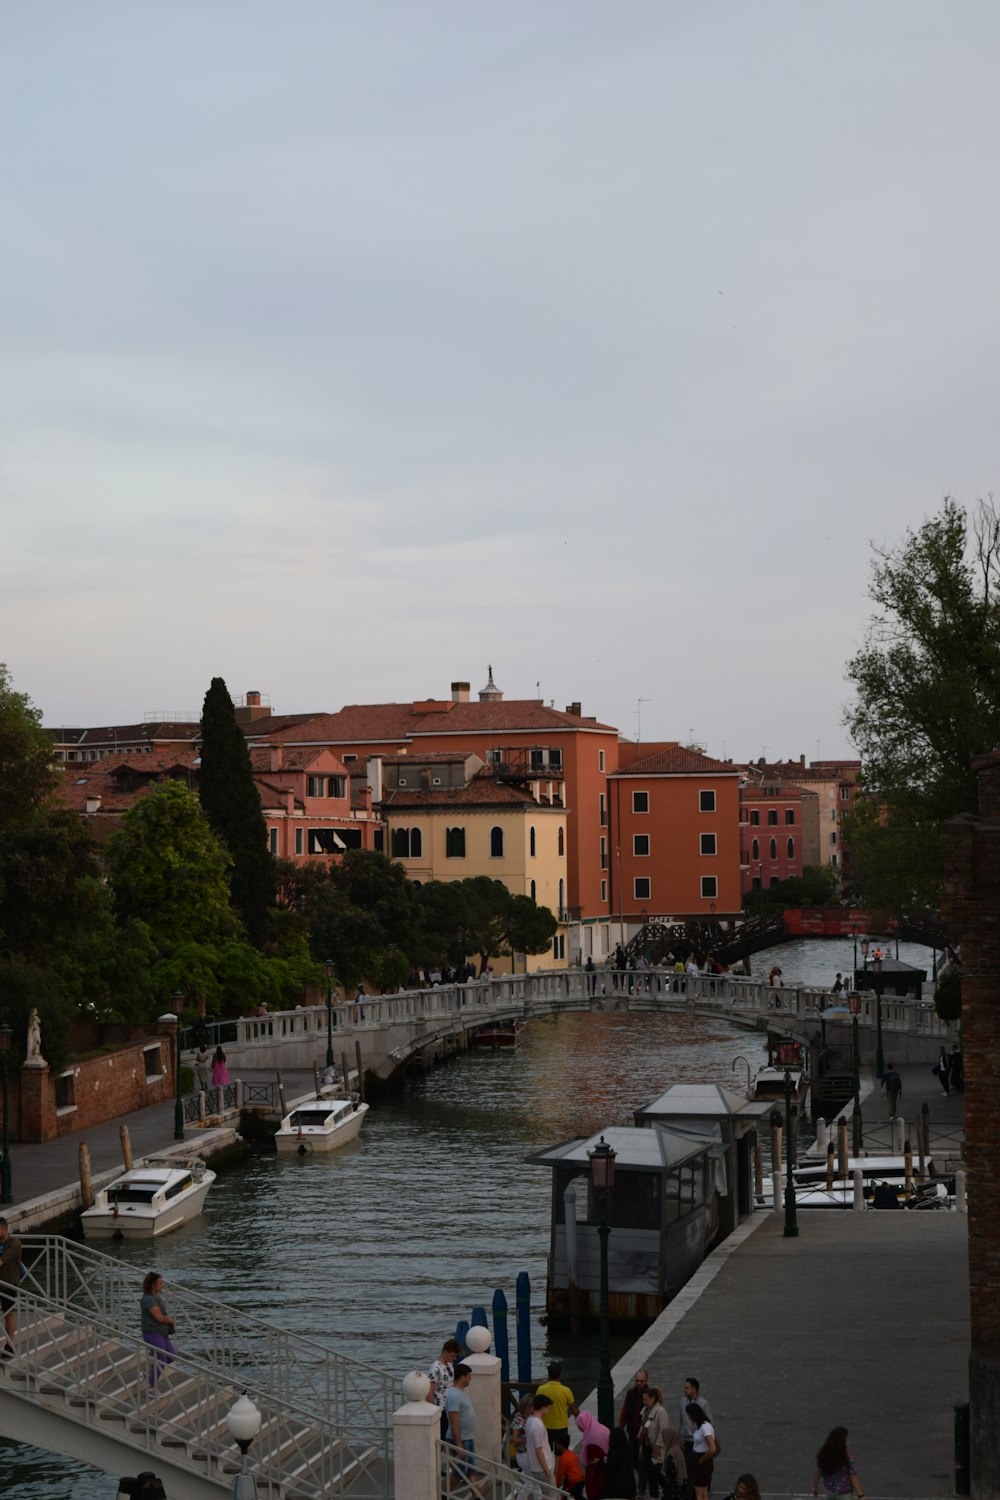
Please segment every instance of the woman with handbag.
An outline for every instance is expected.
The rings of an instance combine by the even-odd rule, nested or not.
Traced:
[[[649,1493],[653,1500],[657,1500],[663,1482],[664,1464],[668,1454],[673,1457],[679,1481],[687,1476],[683,1452],[683,1439],[679,1431],[672,1427],[662,1402],[662,1392],[656,1387],[646,1389],[643,1395],[643,1408],[640,1426],[642,1441],[642,1450],[646,1458],[646,1475]]]
[[[690,1403],[685,1410],[694,1428],[693,1439],[694,1464],[691,1478],[694,1485],[696,1500],[708,1500],[715,1458],[719,1450],[713,1425],[707,1419],[703,1409],[696,1403]]]

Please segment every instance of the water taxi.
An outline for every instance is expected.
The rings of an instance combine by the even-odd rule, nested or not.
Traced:
[[[162,1158],[158,1161],[150,1159],[142,1165],[125,1172],[96,1194],[94,1205],[81,1214],[81,1225],[85,1239],[141,1239],[159,1236],[200,1215],[209,1191],[217,1176],[199,1160],[183,1161]]]
[[[480,1028],[469,1037],[469,1045],[475,1048],[493,1051],[518,1047],[527,1022],[523,1019],[517,1018],[509,1021],[500,1021]]]
[[[357,1137],[369,1106],[351,1097],[312,1099],[299,1103],[284,1118],[275,1136],[275,1144],[278,1151],[303,1154],[336,1150]]]

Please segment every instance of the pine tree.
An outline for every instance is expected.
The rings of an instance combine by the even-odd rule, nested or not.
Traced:
[[[201,760],[199,787],[201,805],[213,831],[228,850],[233,862],[230,879],[233,906],[241,917],[251,942],[262,944],[267,930],[270,910],[276,902],[276,868],[267,844],[266,827],[252,772],[250,756],[244,734],[237,723],[232,702],[223,679],[214,677],[205,697],[201,722]]]

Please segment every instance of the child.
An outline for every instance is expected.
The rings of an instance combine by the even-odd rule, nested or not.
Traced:
[[[565,1440],[558,1438],[553,1440],[552,1446],[556,1457],[556,1484],[567,1492],[577,1500],[584,1500],[584,1470],[578,1457]]]

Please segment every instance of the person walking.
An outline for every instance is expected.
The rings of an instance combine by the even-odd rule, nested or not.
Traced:
[[[687,1413],[690,1402],[697,1402],[703,1410],[708,1421],[712,1420],[711,1408],[707,1398],[701,1397],[699,1379],[689,1376],[684,1382],[680,1407],[680,1417],[679,1426],[682,1436],[686,1461],[690,1470],[693,1460],[693,1446],[694,1426]]]
[[[637,1494],[640,1500],[646,1495],[646,1480],[644,1468],[640,1468],[640,1451],[639,1434],[642,1418],[643,1396],[648,1387],[648,1376],[646,1370],[638,1370],[635,1376],[635,1384],[626,1391],[619,1418],[618,1428],[624,1431],[627,1437],[632,1464],[637,1480]]]
[[[21,1276],[22,1254],[19,1238],[10,1235],[7,1218],[0,1216],[0,1308],[4,1321],[5,1340],[3,1349],[0,1353],[0,1359],[7,1360],[13,1358],[15,1351],[13,1342],[16,1329],[15,1298]]]
[[[950,1057],[944,1045],[942,1045],[936,1067],[936,1072],[944,1094],[949,1095],[951,1091],[949,1082],[950,1066]]]
[[[154,1352],[150,1363],[148,1377],[148,1389],[153,1389],[163,1368],[174,1361],[176,1354],[170,1335],[175,1332],[175,1323],[168,1313],[162,1298],[164,1279],[159,1273],[152,1271],[145,1276],[143,1283],[143,1294],[140,1301],[142,1339]]]
[[[548,1396],[550,1403],[542,1419],[549,1435],[550,1442],[557,1438],[562,1438],[569,1444],[568,1415],[577,1415],[578,1409],[572,1390],[561,1382],[561,1364],[554,1362],[548,1364],[548,1379],[537,1387],[536,1395]]]
[[[472,1376],[471,1366],[461,1363],[454,1365],[452,1384],[447,1393],[445,1404],[449,1427],[448,1441],[457,1454],[463,1455],[464,1462],[454,1462],[450,1468],[450,1488],[454,1489],[464,1480],[474,1474],[476,1466],[468,1461],[475,1454],[475,1432],[476,1420],[475,1409],[468,1391]]]
[[[534,1394],[530,1392],[522,1396],[511,1422],[510,1431],[511,1461],[524,1473],[524,1461],[527,1449],[526,1432],[527,1419],[532,1415],[534,1403]]]
[[[680,1431],[672,1427],[662,1402],[662,1394],[659,1388],[653,1387],[646,1390],[643,1397],[643,1413],[641,1425],[642,1442],[646,1463],[646,1475],[649,1495],[656,1500],[660,1492],[665,1457],[668,1449],[673,1450],[683,1466],[683,1441]]]
[[[431,1401],[439,1407],[441,1414],[441,1440],[447,1440],[449,1427],[446,1409],[446,1399],[454,1378],[454,1367],[461,1354],[461,1349],[457,1339],[451,1338],[444,1342],[440,1355],[432,1364],[427,1373],[432,1385]]]
[[[899,1098],[902,1092],[902,1087],[900,1075],[890,1061],[882,1078],[882,1086],[885,1091],[887,1101],[890,1121],[896,1117]]]
[[[195,1064],[195,1069],[200,1091],[207,1091],[211,1085],[212,1071],[212,1059],[207,1045],[202,1045],[197,1052]]]
[[[714,1427],[708,1418],[703,1406],[697,1402],[691,1402],[686,1409],[694,1428],[692,1443],[693,1451],[693,1462],[690,1476],[694,1486],[696,1500],[708,1500],[715,1458],[718,1450]]]
[[[525,1424],[526,1449],[523,1462],[520,1466],[524,1474],[524,1481],[518,1493],[517,1500],[537,1500],[540,1495],[539,1481],[543,1480],[551,1485],[555,1482],[554,1459],[548,1432],[543,1420],[545,1413],[552,1403],[550,1397],[536,1394],[532,1412]]]
[[[211,1076],[212,1086],[226,1086],[231,1082],[225,1054],[222,1048],[219,1044],[216,1048],[212,1063]]]
[[[845,1495],[853,1491],[859,1500],[864,1500],[864,1492],[857,1474],[854,1458],[848,1446],[848,1430],[841,1425],[832,1429],[816,1455],[816,1466],[812,1492],[813,1496],[818,1496],[820,1483],[828,1494]]]

